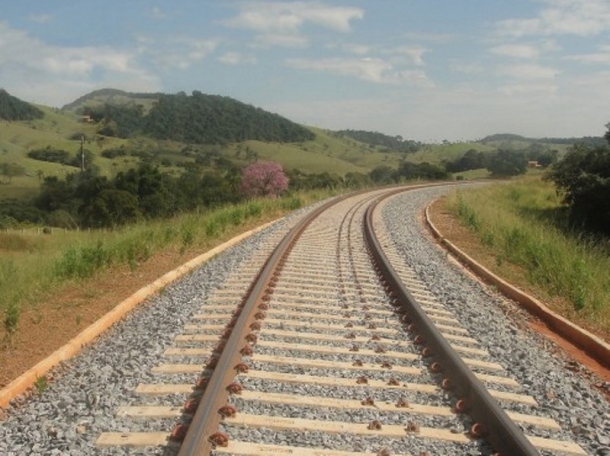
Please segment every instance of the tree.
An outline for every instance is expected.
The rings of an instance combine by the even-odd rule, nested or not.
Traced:
[[[0,119],[4,119],[10,121],[31,120],[43,118],[44,113],[34,106],[8,94],[4,89],[0,89]]]
[[[522,152],[500,149],[490,157],[487,169],[491,172],[492,176],[499,177],[503,177],[516,176],[525,173],[527,168],[527,160],[525,156]]]
[[[372,170],[369,174],[369,178],[375,183],[384,185],[393,183],[393,175],[395,171],[393,168],[387,165],[379,165]]]
[[[0,163],[0,174],[7,179],[6,183],[9,184],[12,182],[12,178],[17,176],[21,176],[25,175],[25,169],[24,167],[14,163]]]
[[[288,180],[280,164],[273,162],[256,162],[243,169],[240,189],[242,194],[247,197],[269,196],[276,197],[288,189]]]
[[[103,189],[90,204],[84,207],[83,214],[83,218],[86,225],[93,227],[114,227],[126,224],[136,222],[140,217],[137,198],[127,191],[112,189]]]
[[[553,181],[558,189],[563,193],[563,202],[570,207],[570,219],[572,223],[584,226],[590,229],[610,234],[610,147],[596,147],[592,148],[584,145],[574,145],[563,159],[552,167],[545,178]]]

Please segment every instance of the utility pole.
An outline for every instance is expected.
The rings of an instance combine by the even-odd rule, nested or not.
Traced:
[[[85,169],[84,147],[84,136],[82,133],[81,136],[80,148],[81,160],[81,173],[84,173]]]

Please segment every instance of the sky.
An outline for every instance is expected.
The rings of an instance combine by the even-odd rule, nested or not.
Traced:
[[[494,133],[512,133],[530,137],[602,136],[610,119],[610,0],[314,0],[310,1],[158,0],[0,0],[0,87],[26,101],[58,108],[93,90],[107,87],[139,92],[199,92],[228,96],[279,114],[297,122],[326,129],[362,129],[425,142],[475,140]]]

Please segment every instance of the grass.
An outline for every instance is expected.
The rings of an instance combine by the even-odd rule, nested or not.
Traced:
[[[465,142],[461,143],[433,144],[427,144],[420,150],[407,156],[408,160],[414,163],[428,162],[437,164],[444,160],[454,161],[462,157],[468,150],[473,149],[477,151],[489,152],[495,149],[494,148],[481,143],[469,142]]]
[[[43,375],[44,376],[37,377],[35,383],[34,382],[34,387],[37,393],[40,394],[44,393],[48,387],[48,382],[47,378]]]
[[[31,159],[26,155],[29,150],[50,146],[76,154],[80,148],[80,141],[68,139],[75,133],[82,132],[90,138],[95,138],[96,125],[80,123],[74,113],[57,111],[51,108],[41,107],[45,114],[44,118],[32,121],[14,122],[0,121],[0,162],[13,163],[24,167],[26,175],[13,178],[11,184],[0,184],[0,198],[27,198],[37,194],[42,177],[55,175],[61,177],[78,169],[73,167]],[[315,140],[302,143],[270,143],[252,141],[224,146],[206,145],[193,146],[200,152],[219,151],[222,156],[242,165],[246,164],[245,151],[248,146],[257,153],[260,159],[278,161],[289,169],[295,168],[308,173],[331,172],[342,176],[349,172],[367,173],[380,163],[397,167],[401,156],[394,153],[385,153],[348,138],[337,138],[320,129],[311,128],[317,135]],[[159,141],[144,137],[125,139],[105,137],[102,142],[94,139],[84,145],[95,155],[94,164],[99,168],[102,175],[112,178],[119,172],[138,166],[141,160],[137,157],[127,156],[110,159],[101,156],[102,151],[123,146],[129,150],[139,150],[153,152],[157,156],[152,164],[160,164],[162,159],[169,159],[170,163],[195,161],[193,154],[188,156],[181,153],[186,144],[174,141]],[[177,175],[183,171],[178,166],[160,166],[163,170]],[[243,152],[237,157],[238,147]]]
[[[316,192],[298,193],[275,199],[261,199],[198,213],[183,214],[168,220],[143,222],[112,231],[70,231],[58,230],[49,235],[37,234],[37,230],[27,230],[23,233],[0,233],[0,313],[5,322],[5,333],[12,335],[17,325],[13,315],[25,306],[44,305],[44,297],[65,286],[94,276],[99,272],[118,265],[128,265],[133,272],[142,264],[162,252],[172,251],[193,255],[216,245],[244,230],[276,218],[304,205],[330,196],[330,192]]]
[[[591,326],[610,333],[610,241],[595,239],[583,233],[574,233],[565,223],[565,209],[561,207],[560,199],[551,184],[542,180],[540,176],[533,175],[505,184],[457,191],[448,198],[447,206],[469,230],[476,234],[480,242],[494,252],[496,266],[501,270],[509,264],[517,265],[522,268],[528,283],[543,291],[551,300],[557,298],[565,302],[565,310],[568,314],[587,321]]]
[[[13,302],[9,303],[5,313],[5,317],[3,321],[9,347],[13,345],[13,336],[17,330],[20,312],[18,305]]]
[[[471,170],[460,172],[455,174],[455,178],[458,179],[458,176],[462,176],[463,180],[471,180],[482,179],[490,177],[490,171],[485,168],[480,168],[482,169]]]

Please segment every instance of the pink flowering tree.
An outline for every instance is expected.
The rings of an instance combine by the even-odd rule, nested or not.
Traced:
[[[244,168],[241,181],[241,191],[243,195],[250,198],[252,197],[267,196],[276,197],[288,189],[288,179],[284,173],[282,167],[279,163],[271,162],[256,162]]]

